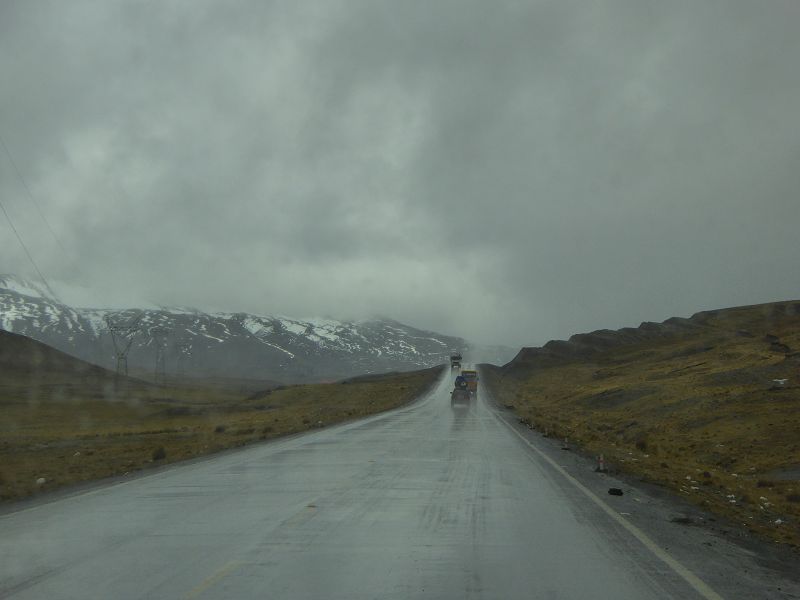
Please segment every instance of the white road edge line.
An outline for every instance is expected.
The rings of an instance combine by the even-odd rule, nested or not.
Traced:
[[[626,519],[587,488],[543,452],[537,448],[509,423],[490,408],[491,413],[554,469],[638,540],[693,588],[702,597],[707,600],[725,600],[718,594],[712,588],[660,547],[641,530]]]

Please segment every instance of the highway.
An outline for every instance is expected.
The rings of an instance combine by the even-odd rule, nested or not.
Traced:
[[[668,555],[661,555],[627,526],[563,476],[553,464],[502,421],[496,409],[482,399],[467,407],[450,407],[451,378],[448,374],[431,394],[412,405],[382,415],[193,462],[0,515],[0,597],[20,599],[63,598],[186,598],[375,599],[380,598],[625,600],[719,598],[714,591]]]

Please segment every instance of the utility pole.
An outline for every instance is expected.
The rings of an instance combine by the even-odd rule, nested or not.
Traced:
[[[150,329],[150,335],[155,345],[155,362],[154,381],[158,384],[164,384],[166,380],[166,363],[165,359],[166,351],[166,342],[169,332],[169,328],[158,326]]]
[[[106,322],[113,341],[116,363],[116,372],[117,376],[128,376],[128,366],[127,357],[131,347],[135,335],[139,328],[138,322],[142,315],[139,315],[127,323],[123,323],[114,319],[111,315],[105,315],[104,319]]]

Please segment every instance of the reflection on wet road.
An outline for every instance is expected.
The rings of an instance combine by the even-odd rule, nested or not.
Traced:
[[[178,467],[143,478],[3,516],[0,521],[0,596],[18,598],[282,598],[286,599],[431,598],[516,598],[645,600],[651,598],[695,598],[685,584],[627,533],[577,495],[566,494],[540,460],[503,425],[481,399],[466,406],[450,406],[450,376],[427,399],[410,407],[363,421]]]

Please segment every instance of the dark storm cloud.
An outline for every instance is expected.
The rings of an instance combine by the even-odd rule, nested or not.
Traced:
[[[793,257],[799,217],[800,100],[798,6],[795,2],[437,2],[256,2],[86,3],[6,2],[0,8],[0,74],[5,85],[0,107],[0,130],[67,251],[61,253],[34,212],[5,157],[0,160],[0,192],[45,271],[57,280],[104,290],[107,298],[136,298],[222,309],[361,317],[376,313],[483,341],[532,344],[598,327],[615,327],[721,306],[798,297],[800,265]],[[24,257],[5,233],[1,271],[24,271]]]

